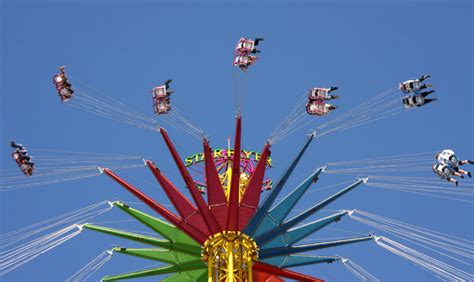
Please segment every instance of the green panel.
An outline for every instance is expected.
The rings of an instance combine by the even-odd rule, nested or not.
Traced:
[[[178,243],[173,243],[166,240],[159,239],[134,233],[119,230],[106,227],[97,226],[89,224],[84,224],[84,228],[93,230],[108,234],[115,236],[150,245],[166,249],[184,252],[189,254],[200,255],[201,253],[201,248],[187,245],[183,245]]]
[[[101,279],[104,281],[112,281],[128,279],[134,278],[155,276],[158,275],[177,273],[186,272],[192,270],[207,270],[207,267],[201,259],[180,265],[175,265],[156,268],[128,273],[115,276],[107,276]]]
[[[162,282],[171,282],[182,281],[187,282],[192,280],[188,280],[188,278],[181,276],[184,274],[182,273],[178,273],[176,274],[175,274],[166,278],[159,280]]]
[[[119,201],[117,201],[113,204],[130,215],[142,223],[156,232],[160,234],[167,239],[172,242],[180,243],[186,245],[194,246],[198,246],[200,245],[183,232],[173,225],[165,222],[152,216],[132,208]]]
[[[113,249],[115,252],[135,256],[147,259],[155,260],[163,262],[170,264],[180,264],[195,260],[201,257],[197,255],[191,255],[177,252],[164,249],[151,248],[147,249],[141,248],[142,249],[126,248],[122,248],[118,247]]]
[[[207,269],[203,269],[201,270],[195,270],[179,273],[169,277],[161,280],[161,282],[178,282],[182,281],[184,282],[207,281]],[[204,280],[201,279],[204,278]]]
[[[198,277],[196,281],[199,282],[207,282],[208,280],[208,270],[206,269],[203,274],[200,274],[202,275]]]

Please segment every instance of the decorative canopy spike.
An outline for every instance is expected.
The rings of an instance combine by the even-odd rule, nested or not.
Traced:
[[[258,245],[261,245],[271,240],[277,236],[283,233],[306,219],[318,211],[331,203],[340,197],[353,189],[363,183],[364,183],[364,179],[359,179],[354,183],[326,199],[289,220],[282,224],[264,233],[255,238]]]
[[[199,244],[179,229],[176,227],[163,221],[149,215],[145,213],[129,207],[121,202],[115,202],[112,204],[136,219],[142,223],[167,239],[167,240],[185,245],[191,245],[189,246],[199,247]]]
[[[283,188],[286,182],[292,173],[308,147],[315,136],[313,132],[308,138],[294,159],[284,173],[277,184],[270,192],[256,212],[253,218],[252,218],[244,229],[243,232],[250,236],[253,236],[258,227],[269,210],[277,198],[279,194]]]
[[[215,218],[209,209],[201,194],[197,188],[195,183],[185,166],[182,160],[171,141],[164,128],[160,128],[160,131],[169,150],[179,170],[182,177],[185,182],[198,209],[202,215],[207,226],[211,233],[212,234],[219,233],[221,229]]]
[[[324,218],[293,229],[291,229],[287,232],[286,237],[290,245],[294,244],[302,240],[312,234],[313,234],[319,230],[330,224],[338,221],[348,213],[346,212],[341,212]]]
[[[208,140],[204,139],[203,143],[206,181],[208,201],[209,208],[210,208],[217,221],[222,228],[225,228],[227,224],[227,216],[228,212],[227,199],[224,192],[213,158],[210,146]]]
[[[334,256],[324,256],[302,255],[287,255],[285,256],[281,256],[269,258],[262,261],[262,262],[276,266],[282,268],[288,268],[300,266],[316,264],[323,263],[331,263],[340,259],[340,257]]]
[[[156,249],[150,248],[146,249],[142,248],[125,248],[117,247],[113,249],[114,252],[129,255],[162,262],[170,264],[177,265],[184,263],[186,263],[200,259],[200,255],[192,255],[173,251],[164,249]]]
[[[301,198],[311,185],[312,184],[317,182],[322,171],[322,168],[319,168],[313,173],[302,183],[278,204],[270,210],[269,214],[280,223],[285,219]]]
[[[213,160],[212,151],[208,140],[204,138],[203,145],[204,157],[205,165],[205,169],[207,189],[208,199],[208,204],[209,206],[225,204],[227,203],[227,200],[219,177],[218,172]]]
[[[284,282],[285,280],[280,277],[270,274],[263,272],[253,271],[253,281],[257,281],[274,282]]]
[[[260,158],[258,162],[255,170],[252,174],[241,201],[240,203],[239,218],[239,231],[243,228],[254,214],[258,207],[260,200],[260,196],[262,192],[262,187],[264,179],[268,156],[270,155],[270,144],[268,141],[265,145]]]
[[[197,260],[199,261],[194,261],[186,263],[180,265],[176,265],[168,266],[146,270],[133,272],[115,276],[107,276],[101,279],[103,281],[113,281],[126,279],[135,278],[154,276],[158,275],[174,273],[178,273],[195,270],[204,269],[206,268],[205,264],[201,261]]]
[[[180,217],[179,217],[149,197],[141,191],[128,183],[124,180],[111,171],[110,169],[104,168],[103,171],[123,187],[133,194],[143,202],[162,216],[171,223],[180,228],[184,232],[192,238],[198,242],[202,244],[207,240],[207,236],[199,230],[188,224]]]
[[[174,282],[178,281],[201,282],[206,282],[208,281],[208,277],[207,270],[203,269],[199,270],[191,270],[175,274],[169,277],[161,279],[161,282]]]
[[[234,151],[232,163],[232,173],[230,190],[229,203],[228,215],[227,222],[227,231],[238,231],[239,223],[239,209],[240,187],[240,166],[241,144],[241,115],[239,111],[236,118],[236,130],[234,138]]]
[[[171,250],[175,250],[180,252],[187,253],[193,255],[200,255],[200,248],[187,245],[183,245],[178,243],[174,243],[166,240],[163,240],[139,234],[128,232],[106,227],[98,226],[90,224],[84,224],[83,226],[84,228],[100,232],[119,237],[128,239],[137,242],[146,244],[165,249]]]
[[[370,236],[346,239],[317,243],[302,245],[290,247],[280,247],[264,249],[260,250],[260,258],[263,259],[274,257],[306,252],[320,249],[333,247],[343,245],[361,242],[371,240],[373,240],[373,236]]]
[[[279,268],[275,266],[259,262],[258,262],[254,264],[253,269],[256,271],[275,275],[290,279],[297,280],[297,281],[316,282],[323,282],[323,280],[305,275],[286,269]]]
[[[185,222],[200,230],[208,236],[212,235],[198,209],[176,188],[161,172],[155,165],[152,161],[146,161],[146,163],[153,174],[167,195],[171,202]]]
[[[287,231],[281,234],[276,238],[260,245],[261,247],[265,245],[265,248],[280,247],[292,245],[298,242],[328,225],[334,222],[339,221],[341,217],[348,213],[344,211],[309,223]]]
[[[255,233],[256,237],[281,224],[287,216],[304,194],[308,190],[312,183],[316,183],[323,169],[319,168],[313,173],[296,188],[292,192],[269,211],[266,215],[264,219]]]

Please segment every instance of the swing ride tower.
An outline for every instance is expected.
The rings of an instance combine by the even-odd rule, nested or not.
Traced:
[[[256,166],[249,176],[241,166],[242,155],[234,152],[242,152],[241,145],[242,117],[238,114],[236,120],[233,154],[225,170],[219,174],[208,139],[203,139],[203,154],[205,181],[207,201],[203,196],[187,169],[166,131],[162,127],[160,132],[186,185],[192,198],[192,202],[170,181],[166,177],[152,161],[146,160],[147,165],[175,208],[177,213],[172,212],[123,179],[108,168],[101,168],[102,172],[110,177],[163,217],[164,221],[131,208],[123,203],[113,203],[118,207],[166,239],[165,240],[85,223],[84,228],[151,245],[154,248],[144,249],[114,248],[116,252],[164,262],[170,266],[106,277],[102,281],[109,281],[166,274],[174,274],[171,281],[226,281],[230,282],[247,281],[282,281],[286,278],[302,281],[321,281],[320,279],[290,270],[291,267],[321,263],[330,263],[341,259],[336,256],[316,256],[301,254],[309,251],[372,240],[372,235],[297,246],[298,242],[344,216],[348,212],[342,212],[302,225],[298,225],[316,212],[351,190],[366,182],[366,179],[357,179],[354,183],[289,220],[285,219],[310,186],[318,180],[323,168],[318,169],[275,206],[274,204],[279,194],[316,134],[310,135],[274,188],[269,191],[266,199],[260,202],[270,151],[271,143],[266,141]]]

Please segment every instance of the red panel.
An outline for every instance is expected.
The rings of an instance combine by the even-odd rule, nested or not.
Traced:
[[[210,146],[209,145],[208,140],[205,139],[203,143],[204,149],[204,155],[205,167],[208,204],[214,216],[222,229],[227,226],[227,215],[228,213],[227,200],[222,186],[220,180],[213,158]]]
[[[196,207],[168,180],[154,164],[154,163],[150,161],[145,161],[159,183],[178,212],[185,221],[186,222],[204,233],[209,236],[211,235],[203,218]]]
[[[253,278],[255,282],[284,282],[284,279],[278,277],[274,275],[260,272],[253,271]]]
[[[240,204],[239,225],[239,230],[242,230],[246,225],[257,209],[259,204],[262,187],[264,178],[267,161],[270,152],[269,150],[271,145],[267,142],[262,152],[261,157],[250,179],[244,195],[242,200]]]
[[[179,170],[182,177],[190,191],[192,197],[205,221],[208,228],[211,232],[211,234],[215,234],[221,231],[220,227],[212,213],[208,207],[201,194],[197,188],[194,181],[189,173],[171,141],[166,132],[163,128],[160,128],[160,132],[161,132],[165,142]]]
[[[323,282],[324,280],[312,277],[299,273],[286,269],[278,268],[278,267],[263,263],[259,262],[258,262],[253,265],[253,269],[254,271],[266,273],[275,275],[290,279],[301,281]]]
[[[134,187],[125,181],[108,169],[106,168],[102,170],[105,173],[138,198],[143,202],[162,216],[171,223],[180,229],[187,234],[192,238],[198,242],[202,244],[208,239],[208,236],[197,229],[187,224],[182,218],[177,216],[149,197],[138,189]]]
[[[229,206],[227,226],[227,231],[237,231],[239,226],[239,200],[240,166],[241,138],[241,115],[239,111],[236,120],[236,130],[234,142],[234,150],[232,168],[232,175],[229,200]]]

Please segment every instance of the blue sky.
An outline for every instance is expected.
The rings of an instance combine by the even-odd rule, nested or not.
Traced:
[[[246,149],[260,150],[271,132],[305,90],[316,85],[339,85],[338,111],[343,112],[406,79],[430,72],[438,101],[423,108],[316,140],[299,166],[299,177],[326,162],[432,151],[452,147],[459,155],[474,158],[473,137],[473,45],[473,5],[471,1],[360,1],[356,4],[346,1],[254,1],[231,1],[223,3],[215,1],[23,1],[3,0],[0,7],[1,28],[0,149],[2,170],[15,167],[9,156],[8,142],[13,139],[33,148],[140,155],[151,157],[170,178],[181,183],[163,142],[158,134],[94,116],[60,103],[51,81],[59,66],[64,65],[78,79],[142,112],[152,113],[149,89],[169,78],[175,80],[173,102],[196,124],[203,128],[214,146],[225,146],[227,137],[232,136],[234,123],[232,55],[235,43],[242,36],[263,36],[260,59],[248,74],[248,91],[243,108],[243,142]],[[84,180],[0,193],[0,231],[5,232],[106,199],[136,200],[104,176]],[[329,209],[356,208],[473,240],[472,205],[366,187],[355,191],[333,205]],[[64,280],[103,250],[127,242],[90,232],[86,233],[4,277],[4,281],[27,280]],[[369,242],[322,252],[348,256],[382,280],[431,280],[435,277]],[[301,145],[308,127],[275,145],[272,151],[276,166],[269,174],[275,180],[288,163],[288,156]],[[303,267],[305,273],[333,281],[355,279],[340,264]],[[122,173],[126,178],[154,197],[163,199],[164,195],[144,168]],[[152,263],[118,255],[93,278],[140,268]],[[168,127],[169,134],[187,153],[201,150],[200,143],[181,132]],[[351,180],[349,176],[324,175],[320,186]],[[302,209],[323,198],[325,194],[315,192],[306,197],[298,208]],[[372,230],[346,221],[335,227],[367,232]],[[108,215],[113,219],[128,219],[117,210]],[[324,234],[331,237],[352,236],[332,231]]]

